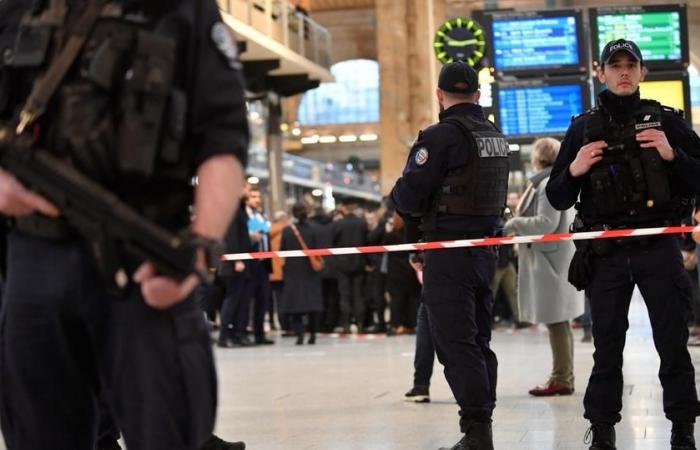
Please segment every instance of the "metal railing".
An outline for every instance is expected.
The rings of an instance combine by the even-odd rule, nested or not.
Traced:
[[[341,164],[337,163],[323,162],[285,153],[282,160],[284,181],[294,184],[301,184],[309,187],[322,188],[330,184],[336,192],[377,201],[381,201],[381,193],[379,185],[371,177],[353,170],[348,170]],[[267,155],[264,148],[250,147],[247,172],[266,179],[269,175],[267,165]]]
[[[218,0],[220,9],[235,18],[259,31],[282,44],[313,62],[327,69],[330,68],[332,43],[330,33],[326,29],[304,14],[298,11],[285,0]]]

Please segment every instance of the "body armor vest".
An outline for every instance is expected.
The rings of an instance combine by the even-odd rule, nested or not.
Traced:
[[[471,157],[467,158],[468,163],[464,166],[452,169],[448,173],[434,203],[436,213],[440,214],[485,216],[500,215],[505,207],[509,170],[508,156],[509,147],[505,137],[492,123],[486,120],[481,121],[468,116],[446,118],[442,122],[454,124],[459,127],[467,137],[468,147],[463,150],[472,152]]]
[[[595,164],[584,178],[578,209],[586,225],[607,225],[615,227],[663,223],[676,215],[677,202],[672,198],[666,165],[658,152],[655,148],[641,148],[636,140],[636,134],[648,128],[661,128],[661,119],[662,107],[658,102],[650,100],[642,100],[638,108],[622,123],[617,123],[604,111],[597,108],[586,113],[584,131],[584,144],[604,139],[609,146],[603,150],[603,159]]]
[[[107,186],[152,180],[156,173],[155,167],[171,170],[184,161],[180,149],[185,128],[186,102],[184,93],[174,88],[175,65],[177,41],[165,24],[151,30],[144,18],[124,17],[115,5],[115,11],[105,13],[94,25],[79,55],[53,97],[44,119],[39,144],[68,159],[85,174]],[[56,57],[65,38],[67,17],[59,18],[47,11],[28,13],[20,24],[12,59],[7,66],[36,78]]]

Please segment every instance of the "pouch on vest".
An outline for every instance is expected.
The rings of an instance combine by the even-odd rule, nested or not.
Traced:
[[[122,106],[123,118],[119,130],[119,146],[118,153],[119,169],[122,174],[139,178],[150,178],[153,174],[166,108],[172,85],[175,54],[175,44],[172,40],[142,30],[139,34],[132,65],[128,72]]]

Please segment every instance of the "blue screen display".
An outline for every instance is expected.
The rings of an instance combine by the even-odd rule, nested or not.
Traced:
[[[578,65],[580,61],[576,17],[572,16],[560,16],[562,17],[503,19],[494,18],[493,25],[493,37],[494,65],[497,70],[530,69],[571,65]]]
[[[498,92],[499,124],[505,136],[530,136],[539,135],[562,134],[567,130],[572,116],[584,111],[582,86],[578,84],[565,84],[561,85],[512,87],[500,88]]]

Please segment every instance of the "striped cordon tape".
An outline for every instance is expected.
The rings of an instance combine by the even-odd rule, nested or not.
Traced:
[[[285,258],[358,254],[384,253],[389,252],[430,250],[471,247],[534,243],[581,240],[585,240],[668,234],[676,234],[696,231],[700,231],[700,225],[696,226],[679,226],[633,229],[624,229],[571,233],[555,233],[542,235],[491,237],[475,239],[471,239],[402,244],[398,245],[351,247],[261,252],[228,254],[222,255],[221,259],[227,261],[252,260],[256,259]]]

